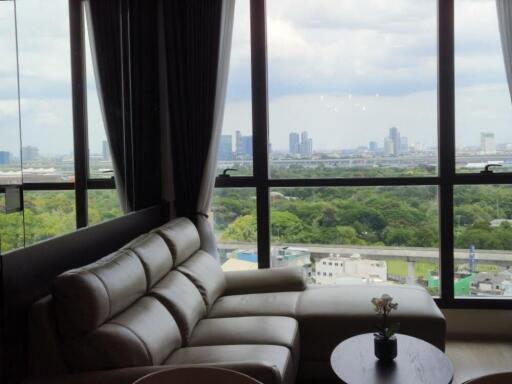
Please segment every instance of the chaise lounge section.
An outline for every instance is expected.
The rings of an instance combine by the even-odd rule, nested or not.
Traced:
[[[295,383],[297,376],[301,380],[336,381],[329,364],[330,353],[339,342],[354,335],[374,331],[375,317],[369,300],[385,292],[391,294],[400,304],[395,316],[401,323],[401,332],[423,339],[444,350],[445,319],[426,290],[410,286],[363,286],[307,287],[300,268],[288,268],[224,273],[215,258],[201,250],[199,236],[193,223],[185,218],[178,218],[134,240],[118,251],[86,266],[65,272],[56,278],[51,295],[34,304],[30,314],[31,338],[30,352],[32,373],[31,383],[130,383],[142,376],[165,367],[206,365],[231,369],[247,374],[264,383]]]

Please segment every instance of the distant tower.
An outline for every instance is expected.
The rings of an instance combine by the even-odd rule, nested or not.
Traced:
[[[236,131],[235,134],[235,149],[237,156],[242,154],[242,136],[240,131]]]
[[[480,149],[481,153],[485,155],[489,155],[496,154],[496,149],[495,138],[494,133],[488,132],[482,132],[481,135],[481,145]]]
[[[407,153],[409,149],[408,142],[408,138],[402,136],[400,139],[400,152],[403,153]]]
[[[398,155],[400,152],[400,134],[397,128],[396,127],[392,127],[389,131],[389,139],[392,141],[393,145],[393,155]]]
[[[111,157],[110,150],[108,143],[105,139],[102,143],[102,156],[104,161],[111,161]]]
[[[232,140],[232,135],[221,135],[220,140],[219,148],[218,159],[222,161],[228,161],[233,159]]]
[[[22,147],[22,153],[23,161],[31,161],[35,160],[39,158],[39,151],[38,147],[32,146],[26,146]]]
[[[384,141],[384,154],[385,156],[389,156],[394,155],[394,150],[393,141],[389,138],[385,138]]]
[[[289,153],[292,154],[299,154],[300,140],[299,134],[295,132],[291,132],[289,135]]]
[[[10,152],[6,151],[0,151],[0,165],[4,165],[9,164],[11,160],[11,156]]]
[[[368,147],[370,151],[375,152],[378,150],[378,143],[375,141],[370,141]]]
[[[476,256],[475,246],[474,245],[470,245],[469,250],[469,269],[470,273],[474,273],[475,272]]]
[[[308,132],[304,130],[301,134],[301,140],[299,146],[299,151],[302,156],[311,156],[312,152],[312,139],[308,139]]]

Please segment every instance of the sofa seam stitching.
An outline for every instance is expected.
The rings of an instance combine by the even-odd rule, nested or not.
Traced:
[[[145,350],[147,356],[152,364],[154,364],[153,356],[152,355],[148,347],[142,338],[133,330],[129,327],[123,324],[114,321],[109,323],[122,327],[126,329],[136,337],[143,346]]]

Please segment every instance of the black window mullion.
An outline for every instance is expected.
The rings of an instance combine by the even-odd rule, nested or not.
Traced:
[[[438,149],[440,182],[439,189],[440,265],[441,293],[441,302],[452,302],[454,298],[454,244],[453,221],[453,185],[455,173],[455,124],[454,57],[454,0],[438,0]]]
[[[77,229],[88,226],[87,207],[87,182],[89,165],[88,160],[87,110],[87,99],[85,57],[84,14],[81,0],[69,0],[70,32],[71,58],[72,96],[73,116],[74,158],[75,166],[75,190],[76,212],[76,223]]]
[[[257,215],[258,264],[259,268],[270,268],[270,209],[268,179],[269,178],[268,163],[268,104],[267,71],[266,29],[265,8],[265,0],[251,0],[250,5],[251,31],[251,58],[252,92],[252,115],[253,137],[253,161],[254,177],[256,181]]]

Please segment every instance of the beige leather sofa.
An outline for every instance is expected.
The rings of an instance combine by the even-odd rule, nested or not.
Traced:
[[[188,219],[179,218],[136,239],[120,250],[89,265],[63,273],[55,279],[52,294],[34,304],[30,316],[30,362],[33,375],[31,383],[131,383],[145,374],[170,366],[206,365],[231,369],[247,374],[264,383],[294,383],[297,377],[325,382],[335,379],[329,365],[330,353],[340,341],[356,334],[373,331],[377,322],[369,299],[389,292],[400,304],[394,316],[401,324],[401,332],[421,338],[444,350],[445,320],[429,294],[420,287],[365,285],[308,288],[305,284],[300,268],[288,268],[224,273],[216,260],[200,249],[200,240],[195,227]]]

